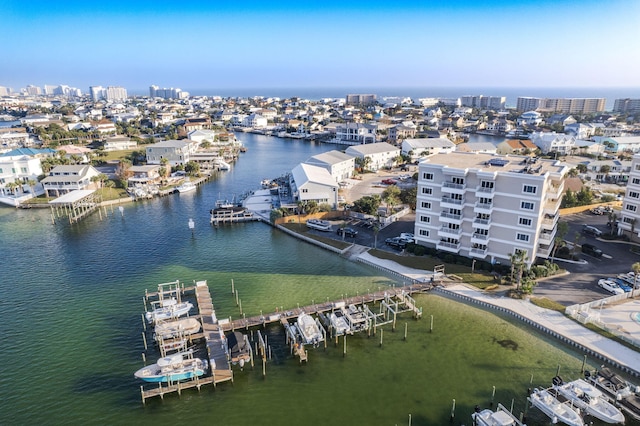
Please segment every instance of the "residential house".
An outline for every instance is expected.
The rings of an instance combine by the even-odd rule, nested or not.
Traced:
[[[115,136],[106,138],[103,148],[106,151],[112,151],[127,150],[136,149],[138,145],[136,141],[131,140],[129,137],[123,136]]]
[[[528,111],[519,116],[516,121],[517,125],[520,126],[526,125],[527,126],[536,126],[540,125],[543,121],[542,115],[536,111]]]
[[[600,139],[600,143],[605,146],[605,151],[615,153],[620,153],[625,151],[629,151],[635,153],[640,152],[640,136],[629,136],[625,137],[609,137]]]
[[[292,170],[290,180],[290,185],[294,202],[305,202],[314,201],[320,204],[328,203],[335,210],[338,204],[338,184],[326,168],[316,166],[309,164],[301,163]]]
[[[375,144],[377,140],[377,127],[375,124],[357,123],[348,122],[339,124],[336,127],[336,137],[330,142],[334,143],[348,145],[371,144]]]
[[[615,159],[608,159],[606,160],[596,160],[587,162],[587,172],[586,174],[590,180],[594,180],[598,182],[613,183],[624,183],[628,181],[632,165],[632,161],[623,161]]]
[[[530,136],[532,142],[545,154],[552,153],[556,153],[564,155],[571,154],[574,147],[576,138],[571,135],[555,133],[556,132],[533,132]]]
[[[455,146],[455,152],[466,152],[479,153],[496,154],[497,152],[497,147],[493,143],[487,142],[476,142],[470,143],[462,143]]]
[[[387,129],[388,135],[388,140],[391,144],[401,140],[409,138],[413,138],[416,136],[417,130],[416,126],[407,126],[402,124],[398,124],[400,125],[391,126]]]
[[[65,158],[72,160],[76,158],[80,159],[80,163],[86,164],[91,160],[91,156],[92,150],[83,146],[75,145],[61,145],[55,149],[59,152],[64,152]]]
[[[22,185],[22,192],[30,190],[28,183],[30,180],[37,181],[39,176],[43,174],[40,157],[37,155],[31,155],[29,152],[41,150],[23,149],[25,148],[11,151],[0,156],[0,195],[7,196],[10,192],[5,185],[15,182]]]
[[[456,145],[448,139],[443,137],[437,138],[429,138],[405,139],[402,143],[401,151],[402,155],[410,157],[410,161],[413,162],[417,161],[429,155],[442,152],[452,152],[456,150]]]
[[[336,150],[325,152],[325,153],[314,155],[304,162],[311,165],[325,168],[330,174],[336,182],[341,182],[353,176],[355,165],[355,158],[351,155]]]
[[[138,165],[129,167],[128,172],[132,174],[127,180],[128,183],[128,187],[133,187],[137,185],[143,185],[156,184],[160,182],[161,177],[159,173],[162,166],[160,165]]]
[[[99,171],[90,165],[60,165],[53,168],[49,173],[41,182],[43,186],[44,190],[48,197],[56,197],[76,190],[91,189],[95,187],[95,183],[91,182],[91,178],[100,174]]]
[[[552,253],[563,190],[563,182],[569,168],[559,161],[535,159],[525,156],[511,157],[486,154],[455,152],[431,155],[419,163],[415,230],[414,234],[417,243],[444,251],[459,254],[491,263],[509,263],[511,256],[518,251],[524,252],[525,263],[531,265],[539,258],[547,259]]]
[[[175,166],[181,164],[186,164],[190,159],[191,154],[194,152],[197,146],[197,142],[188,140],[168,140],[149,145],[146,148],[146,156],[148,164],[162,164],[162,159],[167,159],[170,166]]]
[[[382,168],[389,168],[393,166],[400,155],[400,149],[385,142],[376,143],[350,146],[346,149],[345,153],[356,158],[360,158],[366,165],[367,170],[376,171]]]
[[[527,155],[537,151],[538,147],[529,140],[527,139],[511,139],[502,142],[497,145],[497,153],[501,155],[513,154],[522,155]]]

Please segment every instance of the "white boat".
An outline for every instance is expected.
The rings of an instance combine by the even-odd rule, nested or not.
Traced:
[[[219,159],[218,161],[217,159],[217,165],[219,170],[230,170],[231,167],[229,163],[228,163],[223,160]]]
[[[329,316],[329,320],[334,330],[336,335],[343,335],[348,333],[352,334],[349,325],[342,309],[332,312]]]
[[[584,413],[586,413],[607,423],[624,423],[625,419],[623,413],[611,403],[607,401],[603,393],[594,386],[581,379],[566,383],[562,383],[562,379],[558,378],[554,382],[554,387],[558,393],[570,401]]]
[[[539,389],[535,388],[528,398],[532,405],[536,407],[551,419],[553,423],[562,422],[570,426],[584,426],[584,423],[579,413],[566,402],[561,402],[546,389]]]
[[[154,305],[158,307],[148,312],[144,315],[149,323],[155,323],[162,320],[168,320],[180,317],[187,314],[194,306],[189,302],[183,302],[166,305]]]
[[[302,313],[298,318],[296,324],[297,329],[302,337],[304,344],[309,344],[316,345],[324,340],[323,335],[318,325],[313,318],[309,314]]]
[[[181,193],[192,191],[196,189],[197,187],[193,182],[189,181],[185,181],[175,189]]]
[[[324,231],[330,231],[331,229],[331,224],[329,221],[317,219],[310,219],[305,222],[308,228]]]
[[[193,379],[204,375],[208,367],[208,361],[197,358],[193,358],[191,351],[184,352],[160,358],[156,363],[144,367],[135,372],[134,376],[147,382],[162,383]]]
[[[592,384],[602,391],[612,399],[613,399],[620,408],[636,420],[640,420],[640,387],[632,384],[628,382],[608,368],[604,367],[594,372],[585,372],[585,377],[588,383]]]
[[[156,339],[170,339],[178,337],[188,336],[196,333],[200,331],[201,325],[197,319],[193,318],[184,318],[171,321],[160,321],[156,323],[155,330]]]
[[[525,426],[518,419],[501,404],[499,403],[495,412],[489,409],[480,410],[479,408],[476,408],[476,412],[471,415],[475,426]]]

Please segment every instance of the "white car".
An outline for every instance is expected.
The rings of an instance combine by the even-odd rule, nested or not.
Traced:
[[[410,233],[400,233],[399,238],[409,241],[413,241],[414,239],[414,234]]]
[[[598,280],[598,286],[609,292],[613,294],[623,294],[625,293],[623,289],[618,286],[617,283],[610,281],[612,280],[604,279],[605,278]]]

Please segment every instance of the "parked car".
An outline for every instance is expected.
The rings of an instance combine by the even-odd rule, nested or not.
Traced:
[[[397,184],[397,181],[394,179],[389,178],[388,179],[384,179],[380,182],[383,184],[388,185],[393,185]]]
[[[626,293],[630,292],[634,289],[629,284],[620,278],[618,278],[608,277],[607,280],[614,282]]]
[[[406,248],[407,244],[406,240],[404,240],[399,237],[391,237],[393,238],[388,238],[385,240],[385,244],[396,248],[402,249]]]
[[[624,294],[624,290],[619,287],[616,283],[604,278],[598,281],[597,285],[607,291],[613,294]]]
[[[591,244],[585,244],[587,243],[583,244],[581,249],[583,253],[590,255],[594,257],[601,257],[603,253],[602,250]]]
[[[599,237],[602,235],[602,231],[597,228],[596,227],[584,224],[582,228],[582,232],[591,235],[595,237]]]
[[[337,230],[337,234],[339,235],[343,235],[350,237],[356,237],[358,233],[355,229],[347,227],[348,228],[338,228]]]
[[[589,211],[593,214],[597,215],[601,215],[605,214],[605,209],[599,206],[594,208],[593,208]]]
[[[400,233],[399,238],[404,240],[408,242],[414,242],[414,234],[410,233]]]

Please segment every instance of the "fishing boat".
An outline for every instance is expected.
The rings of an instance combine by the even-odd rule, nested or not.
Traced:
[[[335,335],[343,335],[348,333],[352,335],[349,325],[342,309],[332,312],[329,316],[329,320],[331,325],[335,331]]]
[[[546,389],[541,389],[535,388],[528,398],[532,405],[536,407],[551,419],[553,423],[562,422],[570,426],[584,426],[584,423],[579,413],[567,402],[561,402]]]
[[[154,301],[151,307],[155,308],[144,315],[149,323],[157,323],[158,321],[174,319],[186,315],[194,306],[189,302],[177,302],[169,304],[164,303],[159,305]]]
[[[160,382],[165,383],[193,379],[204,375],[208,367],[208,361],[193,357],[192,351],[188,351],[160,358],[156,363],[144,367],[135,372],[134,376],[147,382],[151,382],[156,383]]]
[[[613,424],[618,423],[624,423],[625,419],[623,413],[606,399],[602,392],[593,385],[588,383],[581,378],[565,384],[559,376],[554,379],[554,389],[565,398],[570,401],[584,413],[588,414],[605,422]]]
[[[317,219],[310,219],[308,220],[307,220],[306,224],[308,228],[314,229],[322,231],[330,231],[331,229],[331,224],[329,221]]]
[[[242,332],[235,331],[228,334],[226,337],[230,361],[234,364],[239,364],[242,369],[245,363],[251,360],[251,347],[246,337]]]
[[[185,181],[175,189],[180,193],[183,193],[195,190],[197,187],[193,182],[189,181]]]
[[[476,426],[525,426],[512,413],[505,408],[502,404],[498,403],[496,412],[489,409],[482,410],[478,407],[476,407],[475,413],[472,414],[473,424]]]
[[[324,340],[323,335],[318,325],[312,317],[306,313],[302,313],[297,319],[296,326],[302,338],[304,344],[308,344],[317,345]]]
[[[623,411],[636,420],[640,420],[640,386],[636,386],[628,382],[605,366],[594,372],[585,372],[585,378],[588,383],[592,384],[602,391],[615,402]]]
[[[172,321],[157,321],[155,328],[155,336],[157,340],[164,339],[170,339],[178,337],[188,336],[196,333],[200,331],[201,325],[197,319],[193,318],[185,318],[181,319],[177,319]]]

